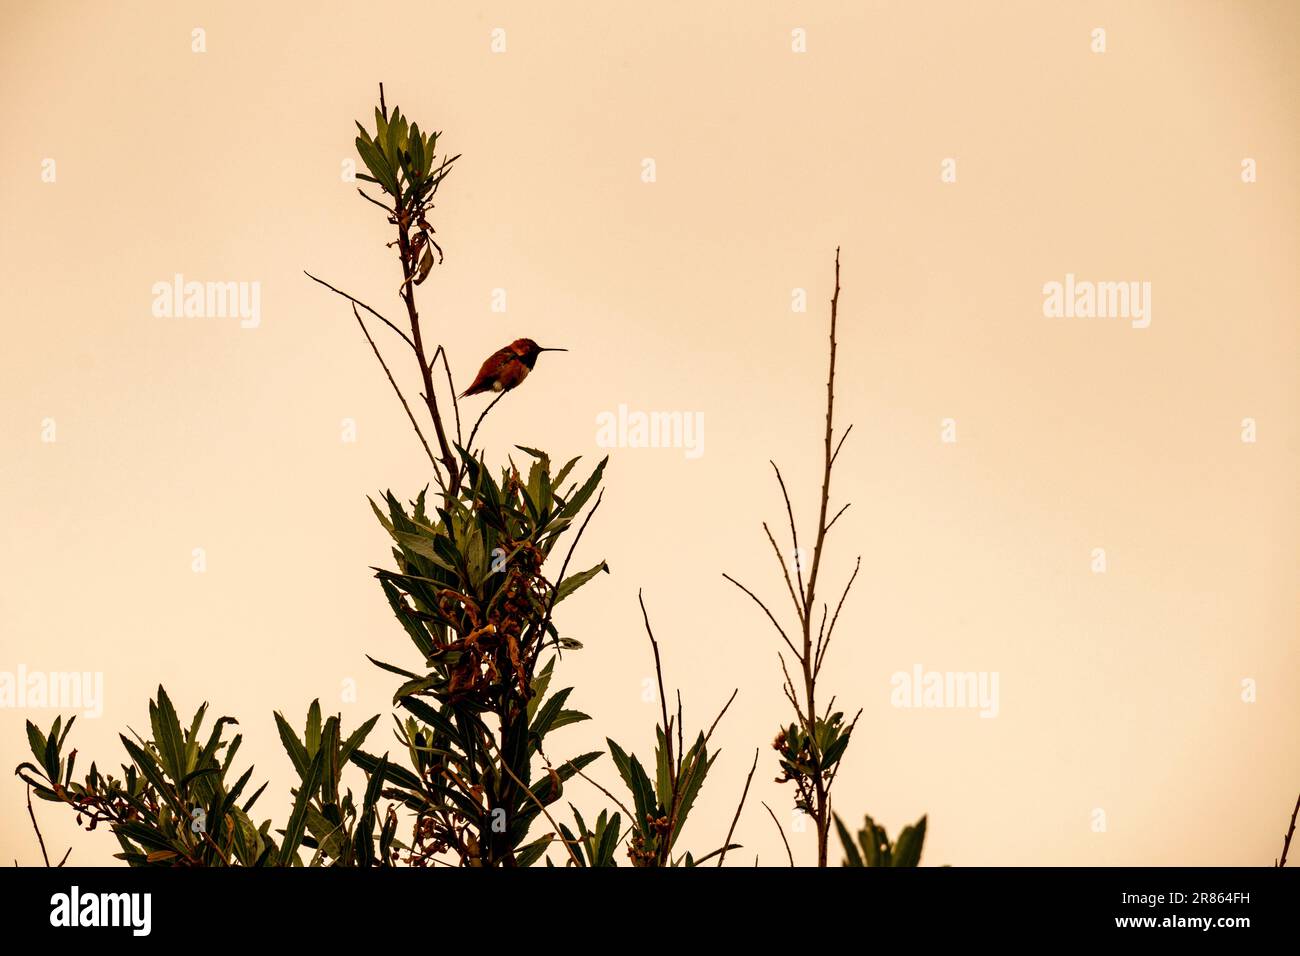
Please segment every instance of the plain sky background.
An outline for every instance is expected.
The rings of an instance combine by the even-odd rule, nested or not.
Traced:
[[[843,246],[839,421],[856,426],[837,465],[834,502],[854,502],[834,530],[824,581],[832,595],[863,556],[823,680],[845,709],[864,711],[834,793],[846,820],[870,812],[892,832],[928,812],[927,864],[1271,864],[1300,786],[1297,620],[1297,357],[1300,8],[1291,3],[843,3],[463,4],[5,3],[0,63],[0,273],[6,316],[0,374],[0,670],[102,671],[105,713],[73,729],[80,765],[117,766],[122,728],[147,729],[147,696],[162,681],[186,718],[201,701],[242,721],[241,759],[271,784],[258,809],[283,824],[295,776],[274,732],[273,709],[300,725],[314,696],[349,725],[390,709],[394,682],[363,655],[419,666],[368,568],[390,560],[366,494],[414,495],[429,478],[422,452],[346,305],[302,276],[307,268],[394,315],[398,278],[382,217],[340,175],[378,90],[463,156],[441,194],[435,222],[447,258],[420,291],[424,314],[463,388],[484,356],[519,335],[561,347],[496,412],[481,436],[498,461],[516,442],[597,461],[596,416],[618,409],[704,413],[705,454],[691,461],[681,449],[612,449],[604,503],[574,562],[613,568],[561,608],[560,626],[587,647],[564,658],[557,681],[594,720],[556,733],[556,758],[595,748],[608,735],[646,755],[658,710],[642,693],[653,666],[635,598],[642,589],[690,727],[707,726],[734,687],[741,691],[715,736],[723,749],[683,839],[700,853],[722,842],[756,747],[761,759],[730,863],[784,861],[764,800],[791,829],[791,790],[777,785],[772,739],[785,714],[774,633],[723,570],[785,609],[781,581],[760,525],[784,517],[768,458],[781,463],[805,529],[816,504],[833,252]],[[1042,287],[1066,277],[1152,283],[1152,322],[1044,318]],[[151,287],[179,273],[192,280],[260,282],[262,321],[154,318]],[[923,669],[999,673],[1000,713],[891,707],[891,674]],[[110,834],[78,835],[68,813],[37,805],[50,850],[82,864],[111,861]],[[39,862],[20,783],[0,786],[0,861]],[[25,717],[48,726],[56,711],[0,710],[0,769],[26,759]],[[606,799],[577,781],[565,793],[591,819]],[[375,329],[413,396],[414,384],[391,335]],[[812,831],[789,833],[799,861],[814,859]],[[607,787],[618,781],[607,756],[589,771]],[[389,749],[387,716],[366,746]],[[1257,160],[1258,182],[1242,183],[1242,159]],[[1094,27],[1106,29],[1106,53],[1090,51]],[[192,549],[206,549],[207,572],[191,571]],[[1105,548],[1107,573],[1092,573],[1093,548]],[[507,312],[490,311],[495,288],[507,289]],[[957,182],[940,181],[944,159],[956,159]],[[1258,441],[1241,441],[1243,418],[1257,422]]]

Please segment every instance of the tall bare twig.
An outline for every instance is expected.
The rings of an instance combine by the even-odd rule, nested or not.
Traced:
[[[841,754],[857,718],[845,728],[829,727],[844,742],[828,758],[828,752],[835,743],[825,744],[819,726],[834,725],[838,719],[827,706],[824,718],[817,704],[817,682],[839,615],[860,568],[860,557],[828,622],[829,605],[822,601],[820,624],[815,626],[820,582],[827,535],[850,505],[846,504],[829,518],[832,470],[852,425],[836,439],[834,423],[840,265],[838,247],[835,256],[835,284],[830,306],[829,357],[823,442],[822,476],[810,565],[805,570],[793,508],[784,476],[775,462],[771,463],[783,497],[794,558],[794,578],[768,525],[763,528],[778,558],[784,582],[795,609],[798,626],[793,639],[763,600],[729,574],[723,576],[751,598],[769,619],[799,666],[800,686],[795,683],[780,654],[784,677],[783,692],[794,709],[804,741],[787,743],[784,732],[778,739],[778,749],[787,745],[805,748],[813,772],[798,777],[799,804],[813,817],[818,836],[818,866],[828,866],[828,844],[832,820],[830,791]]]

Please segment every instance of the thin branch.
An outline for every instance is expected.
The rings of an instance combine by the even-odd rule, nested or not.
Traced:
[[[839,452],[852,429],[854,425],[850,424],[849,426],[840,438],[831,457],[831,464],[833,465],[838,456]]]
[[[816,538],[813,550],[812,563],[804,593],[804,605],[807,610],[815,606],[816,589],[825,543],[834,451],[832,447],[833,437],[834,387],[836,371],[838,303],[840,292],[840,254],[837,246],[835,261],[835,283],[831,303],[824,463]],[[818,839],[818,867],[827,866],[830,821],[829,808],[829,788],[834,778],[823,779],[815,731],[817,709],[815,700],[816,688],[815,653],[813,649],[810,614],[805,614],[802,621],[803,653],[800,661],[803,670],[805,703],[816,768],[813,780],[815,799],[813,807]]]
[[[573,768],[577,775],[595,787],[616,804],[627,816],[629,821],[635,821],[635,814],[631,811],[611,792],[592,778],[588,776],[572,761],[568,761],[566,765]]]
[[[680,688],[676,690],[677,704],[677,713],[676,717],[678,741],[678,762],[679,768],[683,761],[686,750],[684,743],[684,722],[682,700]]]
[[[306,271],[304,272],[309,278],[364,309],[380,320],[402,338],[413,350],[414,344],[410,337],[391,321],[367,304]]]
[[[763,522],[763,528],[775,552],[782,570],[784,579],[796,611],[797,616],[803,613],[799,597],[796,593],[790,576],[788,572],[788,567],[767,523]],[[795,559],[797,564],[798,556],[796,552]]]
[[[471,430],[468,443],[462,446],[467,451],[472,453],[474,440],[481,425],[488,414],[495,406],[508,392],[502,391],[486,407],[479,417],[473,429]]]
[[[826,632],[825,640],[819,648],[814,670],[814,674],[819,671],[841,610],[860,569],[861,556],[856,559],[854,571],[849,579],[838,603],[836,611],[832,617],[829,628]]]
[[[829,532],[834,524],[843,513],[851,506],[851,502],[845,504],[836,514],[827,525],[825,531]]]
[[[456,423],[457,443],[464,447],[462,440],[461,425],[458,402],[446,351],[443,346],[439,345],[432,360],[435,365],[441,355],[447,378]]]
[[[738,694],[738,688],[735,688],[725,704],[711,725],[704,738],[704,742],[706,745],[711,738],[717,726]]]
[[[396,215],[396,211],[370,196],[362,189],[358,187],[357,191],[363,198],[382,209],[390,216]]]
[[[434,426],[436,439],[439,446],[442,465],[447,471],[447,494],[454,497],[459,491],[462,475],[461,467],[450,447],[432,381],[432,363],[427,360],[419,313],[416,305],[414,285],[404,284],[399,294],[407,311],[412,345],[423,382],[425,402]],[[406,208],[411,194],[402,197],[400,187],[395,198],[398,213],[396,217],[401,270],[404,277],[410,275],[415,266],[416,258],[410,234],[410,214],[420,215],[422,200],[417,200],[410,211]]]
[[[828,613],[828,605],[823,601],[823,612],[816,643],[817,652],[816,657],[819,665],[826,633],[826,629]],[[819,666],[815,665],[814,670],[815,677]]]
[[[837,347],[836,337],[838,304],[840,289],[839,271],[839,251],[837,247],[835,263],[835,288],[831,303],[830,353],[827,389],[827,407],[825,437],[825,454],[817,536],[813,551],[812,566],[810,570],[805,597],[805,607],[810,607],[813,603],[827,527],[826,515],[828,510],[831,479],[835,367]]]
[[[798,652],[784,630],[769,609],[755,594],[735,579],[724,572],[722,576],[748,595],[764,612],[775,627],[783,640],[793,653],[798,657]]]
[[[675,792],[678,777],[673,755],[672,727],[669,721],[659,647],[653,633],[641,590],[638,589],[638,600],[642,611],[645,628],[653,649],[664,730],[664,734],[667,751],[667,763],[670,773],[670,790]]]
[[[441,473],[438,469],[436,460],[429,446],[411,409],[363,321],[354,302],[352,309],[361,328],[374,353],[384,370],[406,413],[430,460],[434,465],[435,474],[441,484]]]
[[[552,826],[556,837],[564,846],[575,866],[582,868],[582,864],[567,841],[563,836],[561,829],[544,805],[527,785],[523,783],[509,766],[508,762],[498,746],[497,751],[500,761],[500,765],[512,779],[532,800],[538,807]]]
[[[814,735],[814,728],[812,722],[812,714],[805,715],[802,707],[798,702],[794,684],[791,678],[783,656],[778,651],[778,656],[782,669],[785,681],[784,691],[795,709],[796,713],[811,739]]]
[[[835,767],[832,771],[826,786],[827,811],[829,812],[830,806],[830,791],[835,779],[843,762],[837,762]],[[845,732],[846,735],[851,736],[862,713],[862,709],[859,709]]]
[[[760,751],[756,748],[754,760],[746,780],[741,799],[724,841],[717,865],[721,867],[738,821],[742,811],[757,764]]]
[[[770,807],[764,801],[762,804],[771,817],[778,830],[786,849],[788,860],[791,867],[795,866],[794,860],[789,843],[783,830],[776,816]]]
[[[802,712],[793,691],[792,685],[787,682],[782,686],[783,694],[790,703],[798,716],[801,723],[803,722],[803,717]],[[781,658],[783,666],[785,661]]]
[[[548,604],[546,614],[541,624],[540,633],[540,640],[544,643],[546,633],[550,623],[554,606],[557,602],[559,587],[563,580],[571,559],[589,523],[599,507],[603,498],[603,489],[585,518],[571,544],[561,568],[560,574],[552,588],[552,592]]]
[[[1286,865],[1289,849],[1296,827],[1297,814],[1300,813],[1300,796],[1298,796],[1296,805],[1291,818],[1289,828],[1285,836],[1284,844],[1281,856],[1277,864],[1278,869]],[[30,796],[29,798],[29,808],[30,806]]]
[[[802,561],[800,557],[797,535],[797,529],[788,492],[780,471],[775,462],[770,460],[780,486],[787,512],[795,558],[796,576],[799,583],[800,594],[803,599],[804,609],[808,607],[802,573]]]
[[[44,862],[47,868],[51,866],[44,841],[35,816],[31,800],[31,785],[27,786],[27,807],[32,823],[33,828],[37,836]]]

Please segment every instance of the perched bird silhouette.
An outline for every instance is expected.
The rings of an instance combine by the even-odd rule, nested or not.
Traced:
[[[529,338],[520,338],[489,356],[483,364],[473,382],[459,397],[464,397],[490,391],[503,392],[513,390],[526,378],[533,367],[539,354],[545,351],[568,351],[560,348],[542,348]]]

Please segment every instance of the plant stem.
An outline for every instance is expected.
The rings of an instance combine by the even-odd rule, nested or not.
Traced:
[[[801,666],[803,671],[806,711],[815,754],[817,750],[815,736],[817,716],[816,699],[816,656],[813,649],[812,627],[815,592],[828,525],[827,519],[833,458],[833,424],[837,318],[840,277],[839,249],[837,246],[835,262],[835,286],[831,302],[830,349],[827,395],[824,466],[817,531],[812,560],[803,601]],[[828,866],[829,810],[829,792],[819,771],[814,775],[815,793],[815,819],[818,841],[818,867]]]
[[[434,424],[442,462],[448,473],[448,494],[453,496],[457,493],[460,483],[460,472],[448,443],[432,380],[432,364],[426,357],[418,311],[416,307],[413,282],[408,281],[416,264],[412,261],[409,218],[399,187],[397,206],[398,241],[404,280],[400,294],[407,311],[411,334],[411,342],[419,367],[424,390],[423,396]]]
[[[50,863],[45,844],[35,816],[31,800],[31,785],[27,786],[27,807],[32,823],[35,832],[37,836],[45,866],[50,868]]]
[[[1283,850],[1280,858],[1277,864],[1278,869],[1286,865],[1289,849],[1296,827],[1297,814],[1300,814],[1300,796],[1298,796],[1296,805],[1291,818],[1289,828],[1285,836]]]

